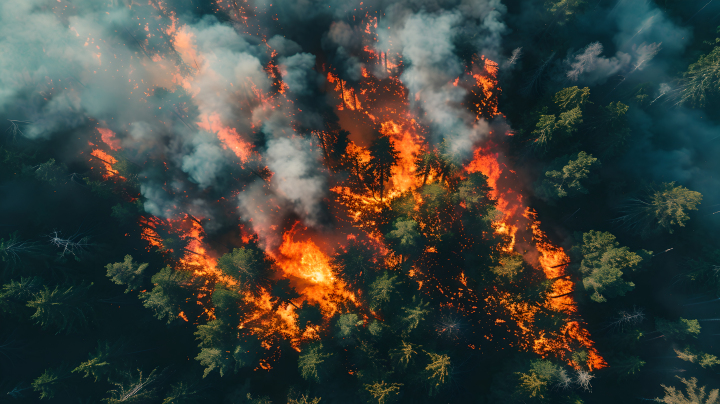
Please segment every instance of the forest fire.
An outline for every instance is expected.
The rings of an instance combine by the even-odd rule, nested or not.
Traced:
[[[711,19],[720,4],[670,5],[617,0],[583,8],[581,1],[543,0],[529,8],[501,0],[433,2],[328,2],[3,0],[0,10],[0,81],[0,121],[6,124],[0,144],[0,183],[5,211],[0,228],[0,360],[23,364],[0,369],[8,398],[15,401],[281,403],[546,403],[621,402],[628,397],[653,401],[652,378],[664,401],[719,393],[705,381],[720,364],[720,353],[712,341],[718,318],[705,314],[715,306],[720,260],[716,231],[716,148],[718,86],[710,86],[719,49]],[[668,372],[693,378],[671,386]],[[588,21],[607,21],[601,28],[584,29]],[[36,348],[47,354],[44,361],[34,361]]]
[[[281,271],[280,277],[290,279],[297,292],[305,298],[314,303],[320,304],[326,317],[332,317],[338,310],[337,299],[355,301],[355,296],[346,290],[342,282],[334,277],[329,257],[320,250],[312,240],[300,241],[295,241],[296,233],[296,228],[284,232],[283,241],[278,250],[279,254],[276,259]]]
[[[332,208],[342,222],[348,221],[369,240],[385,265],[394,268],[409,267],[409,277],[417,282],[420,292],[442,295],[443,305],[468,315],[481,311],[481,304],[500,307],[512,321],[494,318],[496,327],[517,327],[517,345],[542,357],[555,356],[579,368],[567,354],[581,348],[588,351],[587,369],[593,370],[606,366],[580,322],[567,319],[559,329],[550,332],[539,328],[537,319],[546,312],[576,315],[577,307],[572,296],[574,284],[564,270],[569,260],[563,250],[550,242],[517,187],[520,182],[502,153],[502,139],[493,136],[475,144],[471,161],[454,161],[447,142],[435,144],[425,137],[430,129],[420,121],[399,75],[402,71],[402,55],[390,56],[390,51],[376,52],[372,46],[363,47],[366,63],[355,85],[340,77],[331,66],[322,65],[328,93],[338,101],[335,107],[341,123],[328,125],[328,130],[311,132],[318,140],[329,172],[344,168],[349,176],[333,178],[329,187],[337,196]],[[300,220],[282,234],[280,245],[264,247],[263,254],[275,263],[270,282],[258,284],[252,293],[243,292],[242,282],[219,267],[220,249],[207,242],[202,219],[182,212],[167,220],[152,216],[141,218],[142,238],[166,255],[178,270],[188,271],[203,285],[197,297],[207,319],[216,318],[211,297],[218,284],[242,296],[244,314],[239,319],[239,327],[261,338],[266,349],[272,352],[279,339],[289,339],[295,349],[327,332],[332,319],[366,303],[367,295],[358,300],[351,287],[338,278],[333,258],[298,230],[307,224]],[[472,200],[454,202],[440,209],[441,204],[455,199],[440,197],[443,189],[453,190],[481,173],[487,181],[489,199],[495,206],[490,218],[492,231],[501,238],[494,250],[500,265],[507,265],[519,253],[551,283],[550,290],[540,303],[523,301],[505,291],[481,298],[487,292],[476,288],[464,270],[449,278],[428,268],[441,256],[437,242],[456,225],[464,233],[462,222],[473,212]],[[242,114],[252,109],[252,124],[245,129],[254,133],[262,127],[262,116],[282,113],[289,122],[299,111],[289,97],[294,87],[282,81],[287,69],[279,61],[278,52],[267,44],[270,60],[261,68],[273,85],[257,85],[258,78],[245,78],[222,89],[241,98]],[[200,111],[195,126],[215,136],[222,149],[231,152],[242,169],[251,161],[260,165],[249,169],[266,191],[275,178],[261,152],[249,140],[253,134],[240,132],[206,97],[198,100]],[[450,84],[468,90],[464,107],[473,113],[477,121],[501,115],[498,109],[498,64],[483,56],[473,58],[462,75]],[[204,91],[204,83],[217,75],[211,62],[216,55],[205,54],[196,43],[201,39],[190,29],[181,25],[168,32],[181,60],[191,69],[176,69],[173,81],[194,97]],[[386,212],[405,206],[408,223],[430,242],[414,262],[407,260],[411,252],[389,248],[387,228],[392,225]],[[323,319],[320,323],[298,324],[298,309],[305,304],[319,305]],[[112,167],[118,160],[97,148],[91,154],[103,163],[105,180],[120,174]],[[114,131],[99,130],[103,140],[113,152],[121,148]],[[258,240],[258,232],[242,230],[243,248]],[[376,19],[363,31],[369,44],[375,42]],[[284,208],[269,201],[268,206],[258,205],[256,211],[280,211]],[[459,250],[469,251],[475,241],[462,241]],[[344,151],[331,149],[345,135]],[[289,281],[290,290],[278,289],[281,281]],[[282,130],[283,136],[294,136],[291,127]],[[388,77],[374,76],[373,65]],[[274,225],[262,231],[277,232],[280,226]],[[188,312],[182,312],[182,319],[188,319]]]
[[[116,176],[120,178],[119,171],[114,169],[112,166],[118,162],[114,157],[107,153],[99,149],[95,149],[91,151],[91,155],[101,162],[103,169],[104,167],[103,179],[107,180],[111,178]],[[93,162],[92,158],[90,161]]]

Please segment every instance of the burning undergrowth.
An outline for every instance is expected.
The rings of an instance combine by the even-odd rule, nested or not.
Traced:
[[[393,309],[386,304],[404,287],[413,297],[409,316],[430,312],[428,303],[453,319],[461,318],[465,332],[452,334],[453,343],[481,352],[512,346],[593,370],[605,366],[580,318],[572,295],[575,285],[565,271],[569,257],[548,239],[525,197],[510,162],[503,157],[505,138],[510,136],[499,109],[498,64],[481,53],[462,61],[448,49],[428,54],[423,48],[441,49],[464,20],[458,12],[418,13],[400,21],[359,11],[353,13],[354,24],[332,23],[328,37],[333,49],[320,57],[303,51],[298,44],[279,35],[270,35],[260,24],[265,18],[234,2],[217,3],[232,24],[209,17],[189,22],[162,2],[113,8],[103,17],[103,7],[91,8],[96,18],[107,20],[110,28],[90,24],[91,18],[77,9],[46,8],[46,13],[65,20],[81,55],[79,77],[36,78],[52,102],[71,104],[79,128],[93,126],[86,147],[78,152],[93,169],[93,177],[123,196],[126,204],[142,203],[139,229],[149,248],[162,253],[171,269],[188,276],[172,281],[197,307],[162,314],[170,320],[189,321],[207,329],[233,330],[240,342],[232,348],[233,361],[269,369],[287,341],[297,351],[331,333],[340,320],[354,316],[352,327],[381,328]],[[128,98],[120,109],[92,102],[101,90]],[[58,122],[43,118],[28,131],[36,137],[46,136]],[[144,15],[137,29],[121,28],[123,20],[136,23]],[[588,354],[584,364],[572,358],[578,350]],[[404,323],[408,334],[417,326],[411,318]],[[222,233],[232,235],[233,243],[219,242]],[[341,70],[332,63],[339,58],[345,62]],[[171,281],[153,277],[156,286]],[[53,95],[62,80],[65,91]],[[444,321],[439,334],[451,329]]]

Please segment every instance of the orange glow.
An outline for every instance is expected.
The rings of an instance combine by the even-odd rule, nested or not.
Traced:
[[[397,165],[392,168],[391,172],[392,190],[398,193],[404,192],[419,186],[418,179],[415,175],[415,159],[424,147],[424,139],[417,133],[416,128],[415,121],[411,120],[405,121],[403,125],[391,120],[381,123],[380,133],[389,136],[393,142],[394,148],[399,152]]]
[[[115,138],[115,132],[109,129],[105,128],[96,128],[101,135],[102,140],[106,143],[111,150],[120,150],[120,140]]]
[[[197,124],[200,128],[216,134],[218,138],[222,143],[224,149],[230,148],[231,151],[240,159],[243,164],[247,162],[252,152],[252,145],[241,137],[234,128],[228,127],[222,124],[219,114],[213,113],[209,115],[205,114],[201,115],[200,120]]]
[[[322,252],[312,240],[300,241],[295,241],[296,230],[294,228],[283,233],[283,241],[278,250],[279,254],[276,258],[284,278],[290,279],[297,291],[305,298],[320,305],[327,317],[331,316],[338,311],[336,300],[339,299],[355,301],[355,296],[346,290],[344,284],[333,276],[330,258]]]
[[[105,152],[99,149],[95,149],[91,151],[91,155],[98,159],[102,163],[106,173],[102,173],[103,179],[107,180],[113,177],[117,176],[117,178],[124,179],[123,177],[119,176],[119,172],[117,170],[113,169],[113,165],[117,163],[117,159]],[[90,161],[93,162],[92,158]]]

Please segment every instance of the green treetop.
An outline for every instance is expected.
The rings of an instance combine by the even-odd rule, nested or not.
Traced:
[[[258,249],[250,247],[235,248],[231,253],[225,254],[218,259],[217,266],[223,273],[236,279],[241,286],[242,289],[250,293],[260,293],[259,286],[269,286],[269,281],[272,271],[272,261],[266,257],[264,253]]]
[[[672,321],[660,318],[656,318],[656,328],[658,332],[662,333],[663,336],[669,339],[676,340],[684,340],[689,337],[696,338],[700,334],[701,327],[697,319],[692,320],[680,318],[676,321]]]
[[[139,295],[145,306],[153,310],[157,319],[166,319],[168,324],[178,318],[182,310],[181,307],[189,296],[188,289],[192,284],[192,276],[190,272],[186,271],[175,271],[168,266],[164,268],[156,274],[152,276],[151,281],[154,285],[153,289],[148,292],[143,292]]]
[[[538,196],[549,199],[561,198],[570,195],[579,193],[586,194],[589,192],[586,187],[587,180],[590,174],[591,170],[596,169],[601,163],[591,155],[584,152],[581,152],[568,158],[567,156],[558,159],[550,166],[561,164],[565,161],[567,162],[560,170],[550,170],[545,173],[546,178],[537,186],[537,190]]]
[[[52,289],[46,286],[40,291],[34,295],[32,299],[27,302],[27,306],[36,310],[31,318],[38,324],[45,328],[55,328],[60,332],[71,333],[79,330],[87,326],[88,320],[92,307],[87,296],[88,291],[93,284],[88,285],[66,286],[57,286]]]
[[[639,269],[644,257],[649,257],[652,253],[644,250],[639,253],[632,252],[626,247],[620,247],[615,237],[611,233],[592,230],[582,235],[582,243],[571,250],[574,255],[581,260],[579,271],[582,277],[583,286],[591,295],[592,300],[598,302],[605,302],[608,297],[622,296],[633,288],[635,284],[622,278],[625,273]]]
[[[323,364],[333,355],[331,353],[327,353],[324,351],[322,343],[315,343],[304,349],[299,358],[298,363],[298,367],[303,378],[309,381],[321,382],[322,376],[328,371]]]
[[[657,233],[664,230],[671,234],[679,227],[684,227],[689,219],[689,211],[696,210],[702,199],[702,194],[688,189],[682,186],[676,186],[674,182],[651,186],[645,191],[645,195],[638,198],[630,199],[623,210],[625,214],[616,220],[632,230],[636,231],[645,236]]]
[[[532,134],[535,138],[534,147],[543,149],[552,143],[571,136],[575,133],[583,122],[582,109],[589,101],[589,88],[579,88],[576,86],[565,88],[554,95],[553,100],[554,105],[549,108],[545,108],[545,112],[549,112],[548,109],[556,112],[552,114],[543,113],[540,117]]]
[[[124,258],[124,262],[120,263],[109,264],[105,267],[107,271],[107,276],[110,277],[113,282],[119,285],[127,285],[125,292],[126,293],[142,287],[143,273],[147,268],[149,264],[145,263],[141,264],[134,263],[131,255],[126,255]]]

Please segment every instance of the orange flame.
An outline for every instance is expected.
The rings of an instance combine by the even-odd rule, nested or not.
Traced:
[[[115,132],[109,129],[105,128],[96,128],[101,135],[102,140],[109,146],[111,150],[120,150],[120,140],[115,138]]]
[[[113,165],[117,163],[117,159],[105,152],[99,149],[95,149],[91,151],[91,155],[97,158],[102,164],[105,170],[104,175],[102,173],[103,179],[107,180],[115,176],[121,179],[124,177],[119,176],[119,171],[113,169]]]
[[[342,282],[334,277],[330,258],[324,253],[319,248],[312,240],[300,241],[293,240],[296,232],[294,227],[283,234],[283,242],[278,250],[279,254],[276,258],[285,278],[290,279],[299,293],[305,298],[319,304],[328,317],[332,315],[338,311],[337,299],[355,301],[355,296],[347,290]]]
[[[246,141],[237,133],[236,129],[223,125],[218,113],[213,113],[208,115],[206,114],[201,115],[200,120],[197,124],[200,128],[213,133],[216,133],[218,138],[223,144],[224,149],[230,148],[233,153],[240,159],[243,164],[247,162],[252,152],[252,145]]]

